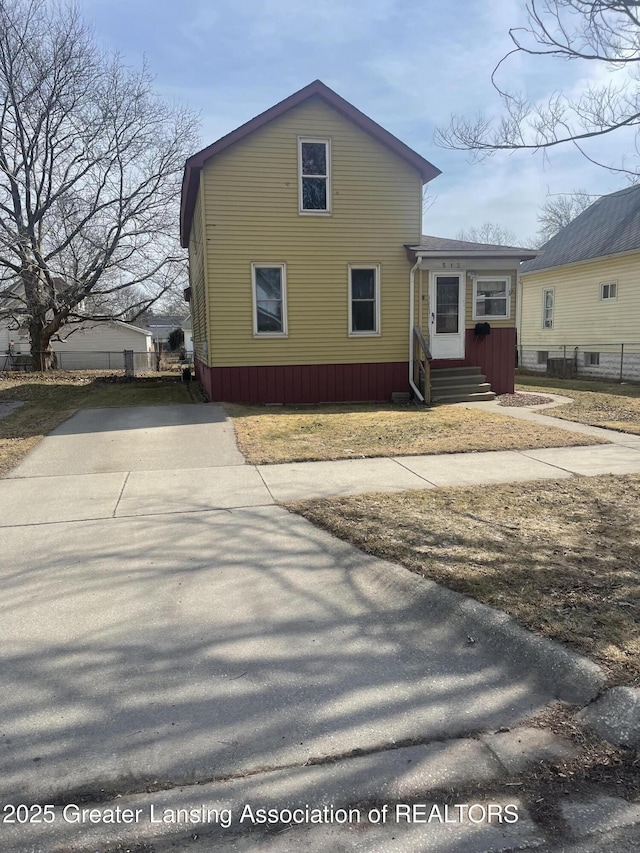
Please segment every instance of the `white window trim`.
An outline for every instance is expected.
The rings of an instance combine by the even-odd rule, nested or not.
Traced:
[[[501,275],[487,275],[485,276],[473,276],[473,320],[477,320],[481,321],[488,320],[506,320],[510,319],[511,300],[511,276]],[[477,284],[484,281],[504,281],[506,284],[506,313],[499,315],[476,315],[477,293]]]
[[[543,331],[549,331],[553,330],[554,326],[555,302],[555,289],[553,286],[548,288],[543,288],[542,293],[542,309],[541,326]],[[553,299],[551,319],[551,326],[545,326],[546,295],[549,291],[553,294]]]
[[[257,338],[288,338],[287,303],[286,264],[282,262],[251,262],[251,269],[252,309],[253,323],[253,336]],[[281,268],[281,276],[282,312],[283,330],[280,332],[264,332],[258,331],[257,304],[256,269],[260,268]]]
[[[600,301],[605,302],[616,301],[618,293],[618,284],[617,280],[611,280],[613,281],[600,282]],[[605,286],[610,286],[615,284],[615,296],[604,297],[603,293]]]
[[[305,137],[298,137],[298,177],[299,199],[299,214],[306,216],[329,216],[332,212],[332,192],[331,169],[331,138]],[[326,147],[326,166],[327,172],[326,176],[315,176],[317,177],[326,177],[326,194],[327,208],[322,210],[303,209],[303,177],[308,178],[314,176],[302,174],[302,143],[323,143]]]
[[[348,264],[348,271],[347,292],[348,300],[348,336],[357,338],[364,337],[379,337],[381,334],[381,316],[380,305],[381,283],[381,268],[379,263],[373,264]],[[352,331],[352,293],[351,276],[352,270],[357,270],[359,269],[374,270],[375,319],[376,328],[372,331]]]

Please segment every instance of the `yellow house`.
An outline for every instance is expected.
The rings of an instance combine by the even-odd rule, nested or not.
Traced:
[[[389,400],[393,394],[430,396],[421,367],[432,357],[431,366],[457,368],[456,383],[466,391],[464,367],[475,368],[476,393],[486,396],[488,386],[480,369],[491,363],[505,390],[512,390],[515,343],[515,289],[517,266],[523,250],[446,241],[421,237],[423,185],[440,174],[436,167],[317,80],[188,159],[184,172],[181,213],[181,242],[189,249],[191,306],[196,373],[211,400],[249,402],[318,402],[344,400]],[[479,322],[496,326],[489,335],[475,333]]]
[[[557,374],[640,380],[640,186],[633,186],[600,198],[543,246],[536,258],[521,266],[521,312],[518,337],[521,367],[534,371],[548,371]]]

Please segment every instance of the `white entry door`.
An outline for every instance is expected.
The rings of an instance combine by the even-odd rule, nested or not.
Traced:
[[[430,339],[429,344],[433,359],[464,359],[465,348],[464,284],[465,273],[442,273],[432,272],[430,276],[429,303],[429,325]]]

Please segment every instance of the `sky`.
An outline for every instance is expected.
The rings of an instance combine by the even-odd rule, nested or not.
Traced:
[[[446,150],[434,144],[434,128],[447,125],[452,114],[472,117],[481,112],[491,116],[500,115],[500,103],[489,78],[497,62],[512,46],[507,30],[525,23],[524,0],[459,0],[455,4],[433,0],[312,0],[80,0],[79,6],[101,44],[136,68],[146,60],[161,95],[188,105],[200,114],[202,148],[317,78],[438,167],[443,173],[428,185],[428,202],[423,224],[424,233],[450,238],[490,220],[510,230],[524,246],[536,236],[538,208],[556,194],[582,189],[597,196],[623,188],[625,179],[589,163],[572,146],[554,150],[546,156],[527,152],[499,153],[475,163],[466,152]],[[575,92],[608,79],[609,72],[592,63],[586,69],[580,64],[517,56],[504,69],[501,81],[539,101],[556,91]],[[595,144],[592,153],[614,163],[633,142],[615,135]]]

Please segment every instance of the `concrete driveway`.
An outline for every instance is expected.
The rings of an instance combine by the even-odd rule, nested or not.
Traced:
[[[2,521],[0,719],[0,798],[4,802],[60,802],[197,782],[201,783],[387,750],[406,744],[429,744],[509,727],[554,699],[554,687],[515,653],[477,635],[470,639],[474,617],[450,594],[398,567],[367,556],[275,505],[257,470],[244,464],[220,407],[202,406],[84,410],[53,432],[0,486],[0,517]],[[479,764],[478,750],[464,759]]]

